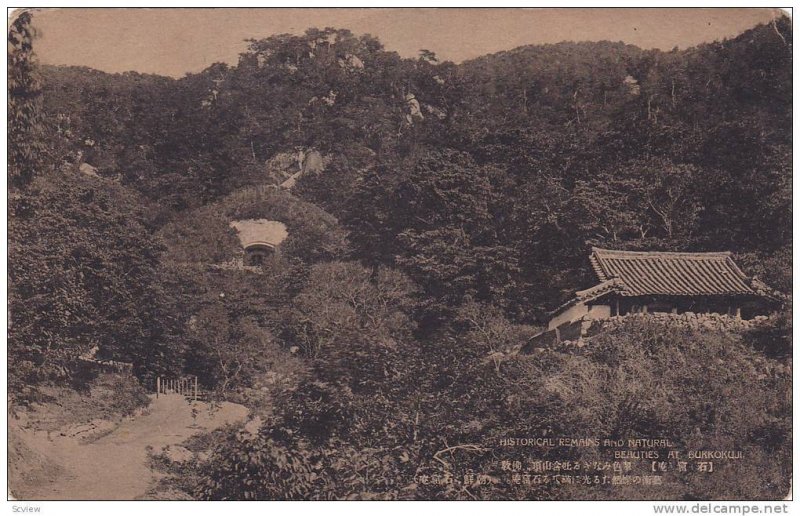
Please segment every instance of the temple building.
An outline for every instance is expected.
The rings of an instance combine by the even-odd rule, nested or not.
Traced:
[[[696,253],[674,252],[635,252],[592,248],[590,261],[598,280],[597,284],[585,290],[576,292],[576,296],[553,311],[546,331],[574,328],[579,320],[584,330],[593,321],[631,314],[642,314],[663,312],[675,314],[690,312],[697,314],[716,314],[745,319],[774,312],[783,304],[784,296],[753,277],[746,276],[733,261],[730,252],[706,252]]]

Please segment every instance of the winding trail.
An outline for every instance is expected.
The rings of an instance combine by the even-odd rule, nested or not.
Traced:
[[[196,401],[194,405],[198,412],[195,422],[192,417],[192,405],[179,395],[162,395],[157,399],[153,396],[149,411],[132,419],[124,420],[113,432],[87,444],[81,444],[72,438],[60,437],[51,440],[41,438],[25,443],[63,468],[62,472],[35,486],[28,486],[19,493],[21,498],[32,500],[130,500],[143,498],[152,483],[160,475],[148,467],[147,446],[158,452],[167,445],[177,445],[196,433],[212,430],[228,423],[244,420],[248,412],[244,406],[225,402],[213,413],[209,412],[210,404]]]

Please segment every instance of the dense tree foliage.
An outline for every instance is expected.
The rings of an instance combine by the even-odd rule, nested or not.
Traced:
[[[173,317],[164,311],[170,293],[162,288],[158,265],[161,248],[143,222],[142,207],[135,194],[111,182],[85,177],[71,171],[40,175],[10,204],[9,245],[10,323],[9,354],[15,379],[36,383],[37,379],[61,376],[70,361],[96,347],[103,356],[134,362],[140,371],[146,366],[154,366],[167,344],[165,337]]]
[[[81,168],[80,155],[70,156],[69,133],[60,126],[64,118],[46,116],[47,95],[39,88],[39,69],[34,60],[30,11],[18,16],[9,33],[9,145],[9,268],[9,380],[14,396],[22,400],[34,397],[37,384],[68,381],[75,371],[75,360],[84,355],[131,362],[137,375],[142,377],[179,366],[178,356],[169,347],[180,326],[170,291],[164,287],[164,275],[160,265],[162,246],[153,233],[157,222],[139,193]]]
[[[269,160],[282,152],[314,148],[331,159],[325,173],[301,177],[296,193],[332,213],[350,230],[358,260],[399,267],[430,289],[440,307],[461,303],[464,293],[504,305],[512,316],[532,321],[585,281],[585,254],[590,243],[613,247],[710,250],[727,249],[765,259],[787,248],[790,239],[791,29],[784,18],[731,39],[679,51],[645,51],[620,43],[567,43],[521,48],[484,57],[456,66],[426,51],[417,59],[402,59],[369,36],[357,37],[345,30],[325,29],[252,41],[236,67],[219,64],[176,81],[131,73],[114,76],[81,69],[48,68],[45,73],[46,111],[69,135],[70,147],[103,174],[115,175],[153,200],[168,214],[214,201],[242,186],[270,182]],[[452,279],[458,288],[437,296],[437,285]],[[424,260],[432,253],[453,266],[452,270]],[[442,202],[441,220],[412,210],[436,210]],[[461,227],[458,218],[470,219],[473,227]],[[521,306],[507,305],[510,291]]]
[[[740,338],[724,333],[675,329],[662,323],[639,320],[600,336],[582,353],[546,351],[532,356],[499,353],[493,360],[477,325],[472,333],[458,332],[435,342],[434,349],[395,342],[386,355],[379,340],[364,348],[357,342],[327,348],[316,359],[324,361],[317,373],[278,405],[279,410],[256,435],[238,431],[218,447],[195,493],[205,498],[392,499],[638,499],[770,499],[788,490],[791,451],[790,369],[761,355]],[[675,460],[657,487],[515,483],[501,462],[542,460],[578,462],[589,472],[590,464],[613,459],[614,448],[599,446],[536,449],[499,446],[500,438],[519,437],[667,438],[671,444],[659,448],[662,459],[670,449],[684,450],[740,450],[747,459],[716,462],[716,473],[676,471]],[[651,461],[632,460],[629,475],[649,475]],[[272,479],[292,479],[295,490],[277,490]],[[420,478],[452,478],[453,482],[441,486]],[[468,481],[470,471],[485,476],[488,482]],[[231,457],[258,457],[258,466]],[[355,363],[360,365],[358,378],[350,377]],[[242,478],[242,463],[250,464]]]
[[[38,71],[33,53],[33,42],[35,31],[31,25],[31,12],[23,12],[9,25],[8,36],[8,56],[7,65],[8,87],[8,108],[7,115],[8,127],[14,129],[9,131],[8,148],[8,178],[10,186],[21,186],[31,181],[34,175],[48,164],[45,154],[44,135],[45,127],[42,118],[42,88]]]
[[[112,75],[84,68],[34,66],[29,17],[22,16],[10,30],[10,181],[9,269],[11,389],[67,378],[73,359],[96,346],[103,356],[131,362],[141,380],[157,374],[197,374],[212,396],[246,403],[264,422],[258,431],[227,430],[210,460],[197,465],[186,487],[195,497],[249,499],[362,499],[681,498],[773,498],[785,494],[790,458],[790,317],[743,336],[630,323],[580,349],[516,354],[551,309],[592,280],[586,257],[592,244],[622,249],[733,250],[746,270],[788,293],[791,288],[791,27],[783,18],[732,39],[666,52],[610,42],[560,44],[518,48],[455,65],[424,49],[416,59],[403,59],[372,37],[330,28],[249,41],[236,66],[218,64],[176,80],[134,73]],[[745,450],[749,460],[732,463],[714,476],[694,475],[648,491],[509,483],[499,461],[522,459],[523,450],[503,450],[497,441],[510,436],[593,436],[624,438],[655,433],[686,448]],[[257,271],[236,265],[242,251],[231,221],[262,218],[285,223],[289,236]],[[598,460],[600,450],[543,451],[542,459]],[[432,477],[455,479],[453,483],[431,484]],[[304,160],[319,160],[309,173]]]

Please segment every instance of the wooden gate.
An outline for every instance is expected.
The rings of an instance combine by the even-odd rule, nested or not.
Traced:
[[[162,394],[176,394],[191,398],[196,401],[199,395],[198,380],[197,376],[173,377],[166,377],[158,376],[156,379],[156,397]]]

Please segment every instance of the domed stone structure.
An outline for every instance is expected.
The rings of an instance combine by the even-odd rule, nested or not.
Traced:
[[[245,252],[244,264],[250,266],[259,266],[263,264],[267,256],[271,255],[280,243],[284,241],[288,235],[286,225],[278,221],[263,219],[245,219],[247,220],[231,221],[230,226],[236,230],[241,244]]]

